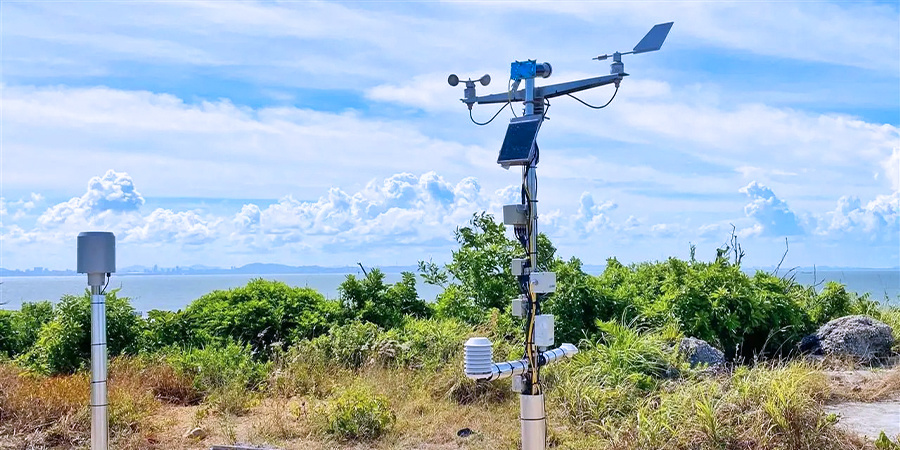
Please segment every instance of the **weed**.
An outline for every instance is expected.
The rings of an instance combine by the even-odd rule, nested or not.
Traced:
[[[370,440],[378,438],[389,431],[394,425],[396,418],[385,398],[373,394],[359,387],[351,387],[343,392],[326,406],[322,415],[324,419],[322,426],[323,431],[336,437],[341,440]]]

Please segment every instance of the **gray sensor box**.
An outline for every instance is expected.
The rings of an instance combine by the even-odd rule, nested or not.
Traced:
[[[524,275],[528,273],[528,269],[526,269],[525,265],[526,259],[516,258],[512,258],[510,266],[512,275],[516,276],[520,276]]]
[[[539,347],[551,347],[554,343],[554,316],[550,314],[541,314],[534,317],[534,343]]]
[[[523,225],[527,224],[527,216],[525,210],[525,205],[519,204],[503,205],[503,220],[505,225]]]
[[[514,317],[518,317],[520,318],[525,317],[526,312],[525,309],[525,299],[523,295],[519,297],[511,300],[511,313]]]
[[[113,233],[109,232],[81,232],[77,238],[77,273],[112,273],[116,272],[115,256],[115,237]]]

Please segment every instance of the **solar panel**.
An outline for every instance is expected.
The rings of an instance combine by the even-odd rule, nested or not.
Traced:
[[[527,165],[533,158],[536,138],[543,119],[543,115],[532,115],[511,119],[503,142],[497,162],[505,168],[514,165]]]

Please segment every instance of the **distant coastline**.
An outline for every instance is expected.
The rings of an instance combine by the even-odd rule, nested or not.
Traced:
[[[252,263],[243,266],[226,268],[201,265],[167,267],[133,265],[121,268],[117,271],[117,275],[277,275],[300,274],[348,274],[360,272],[360,268],[356,266],[331,267],[314,265],[304,266],[295,266],[271,263]],[[8,269],[0,267],[0,277],[47,276],[73,276],[78,275],[75,270],[67,269],[62,270],[39,267],[24,270],[18,269]],[[900,272],[900,266],[882,268],[827,266],[812,266],[808,267],[781,268],[778,273],[784,273],[788,271],[808,273],[815,271],[896,271]],[[386,273],[417,272],[418,267],[414,265],[406,266],[373,266]],[[605,269],[605,265],[596,265],[584,264],[583,269],[586,273],[599,274]],[[776,267],[746,267],[745,271],[752,272],[758,270],[772,272]]]

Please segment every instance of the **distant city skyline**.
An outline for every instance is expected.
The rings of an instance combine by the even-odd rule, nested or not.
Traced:
[[[900,257],[900,4],[873,2],[545,2],[418,3],[402,2],[90,2],[72,3],[4,2],[0,5],[0,115],[0,268],[73,268],[77,232],[106,229],[117,234],[119,265],[236,267],[259,262],[296,266],[413,265],[419,260],[448,261],[456,246],[453,231],[481,210],[499,216],[502,204],[518,202],[520,172],[503,170],[494,162],[511,113],[507,108],[493,124],[481,128],[470,123],[461,88],[447,86],[447,74],[476,78],[488,72],[494,80],[478,94],[505,92],[510,62],[529,58],[552,63],[553,75],[537,85],[608,74],[610,63],[590,60],[599,54],[630,50],[654,23],[675,22],[662,51],[624,58],[627,76],[610,107],[595,112],[564,96],[553,101],[540,137],[540,226],[565,258],[574,256],[596,266],[614,256],[625,263],[688,256],[693,244],[699,259],[709,260],[735,229],[747,254],[745,265],[774,267],[789,246],[784,266],[898,267]],[[583,100],[603,104],[613,92],[611,87],[584,92]],[[474,119],[487,120],[497,108],[476,105]]]

